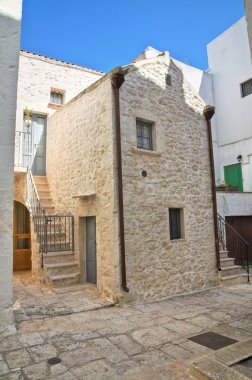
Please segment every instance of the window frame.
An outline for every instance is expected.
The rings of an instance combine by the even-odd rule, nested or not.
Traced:
[[[172,206],[168,208],[168,212],[169,230],[169,235],[170,241],[175,241],[184,240],[185,238],[185,231],[184,212],[184,208]],[[172,220],[172,211],[175,211],[176,209],[177,215],[178,216],[179,216],[178,220],[179,226],[178,231],[179,229],[179,233],[176,234],[172,229],[174,225],[174,223]]]
[[[245,81],[240,84],[241,96],[243,98],[248,96],[252,94],[252,78],[249,79]],[[245,88],[244,88],[246,84],[247,84],[250,83],[251,89],[251,93],[250,91],[247,95],[245,92]]]
[[[64,105],[65,95],[65,91],[59,89],[53,88],[51,88],[50,93],[50,100],[49,104],[51,104],[57,106],[62,106]],[[56,102],[52,100],[52,94],[59,95],[61,96],[61,103]]]
[[[153,122],[147,121],[140,119],[137,118],[136,121],[136,145],[137,149],[142,149],[146,151],[154,151],[153,136]],[[143,136],[143,128],[146,127],[147,127],[149,131],[149,137],[147,137]],[[145,145],[143,144],[144,140],[148,140],[149,142],[148,148],[143,146]],[[141,145],[140,147],[138,143],[140,137],[141,141]],[[138,133],[139,129],[138,127],[141,127],[141,134]]]

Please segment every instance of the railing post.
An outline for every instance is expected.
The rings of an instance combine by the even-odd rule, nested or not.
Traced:
[[[48,218],[43,212],[44,216],[43,214],[43,219],[45,220],[44,227],[44,253],[47,253],[47,228],[48,222]]]
[[[74,219],[75,218],[71,217],[72,221],[72,251],[74,251]]]
[[[249,258],[248,249],[248,245],[246,245],[246,259],[247,267],[248,279],[248,283],[250,280],[249,265]]]

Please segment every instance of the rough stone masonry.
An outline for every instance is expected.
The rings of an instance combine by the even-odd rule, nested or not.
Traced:
[[[211,194],[210,167],[207,138],[207,129],[203,114],[204,103],[183,76],[181,71],[166,53],[156,57],[145,59],[129,65],[125,70],[125,82],[120,89],[123,185],[125,225],[127,282],[131,292],[126,295],[120,288],[120,256],[118,214],[114,99],[109,74],[86,89],[49,119],[47,170],[49,183],[56,209],[71,212],[75,215],[76,258],[82,262],[82,270],[85,274],[84,222],[86,216],[96,216],[97,246],[97,288],[99,293],[110,297],[115,301],[133,301],[143,299],[158,299],[168,295],[194,291],[218,285],[219,281],[215,258],[212,199]],[[136,119],[150,122],[152,126],[153,150],[145,150],[137,148]],[[171,240],[169,233],[169,208],[181,208],[183,239]],[[171,85],[166,83],[166,74],[170,75]],[[143,169],[147,172],[147,177],[142,176]]]

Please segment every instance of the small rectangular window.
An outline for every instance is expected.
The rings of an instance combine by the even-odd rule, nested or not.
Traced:
[[[152,135],[152,125],[153,124],[138,120],[136,122],[137,142],[137,147],[143,149],[149,150],[153,150]]]
[[[50,94],[50,101],[51,103],[59,105],[63,105],[63,99],[64,95],[63,92],[58,91],[56,90],[52,90]]]
[[[181,215],[181,213],[182,209],[178,208],[170,208],[169,211],[169,219],[170,235],[170,239],[172,240],[181,239],[182,237]]]
[[[171,74],[170,76],[170,74],[166,74],[166,84],[170,86],[172,86]]]
[[[250,94],[252,94],[252,79],[249,80],[241,84],[241,91],[242,97],[246,97],[247,96]]]

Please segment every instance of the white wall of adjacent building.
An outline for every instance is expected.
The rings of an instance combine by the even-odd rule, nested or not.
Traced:
[[[215,116],[217,127],[217,133],[219,148],[220,174],[221,180],[224,180],[224,166],[237,164],[237,156],[241,155],[242,159],[243,191],[252,191],[252,162],[251,158],[252,152],[252,94],[242,97],[241,86],[242,83],[252,78],[252,68],[246,20],[244,17],[216,38],[207,47],[209,64],[209,70],[212,75],[216,110]]]
[[[74,65],[36,54],[21,51],[20,56],[20,63],[18,85],[17,116],[17,125],[16,129],[19,131],[23,130],[24,110],[26,107],[36,114],[43,114],[49,117],[57,110],[50,105],[50,97],[51,89],[63,91],[64,105],[77,95],[84,89],[104,75],[101,72]]]
[[[213,86],[213,76],[208,71],[204,71],[186,64],[180,61],[173,59],[176,65],[181,69],[184,76],[190,83],[206,104],[214,106],[215,104]],[[214,154],[215,172],[216,179],[220,178],[219,165],[219,155],[218,140],[217,131],[216,116],[213,116],[211,121],[212,127],[212,138]]]
[[[13,243],[12,239],[13,213],[13,183],[14,149],[15,124],[16,112],[17,87],[20,41],[20,27],[22,4],[22,0],[1,0],[0,5],[0,101],[0,199],[0,308],[11,305],[12,299],[12,260]]]

